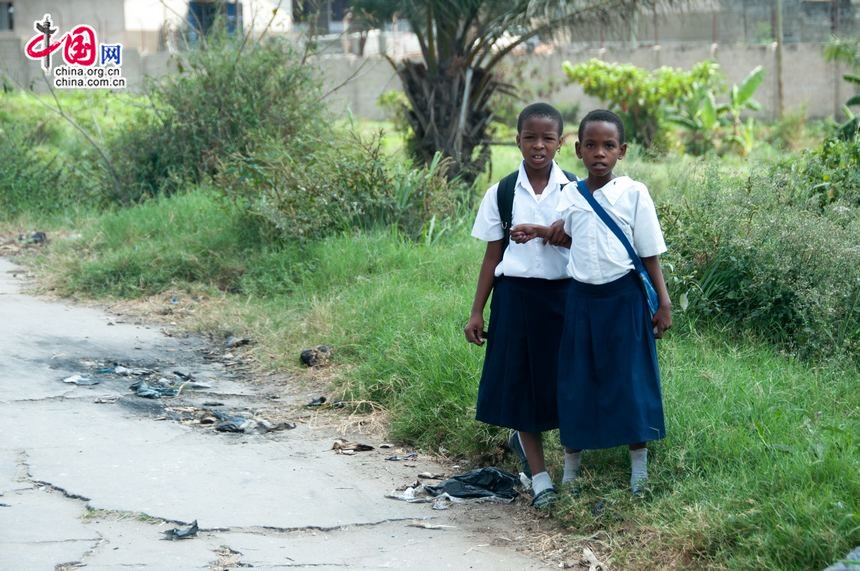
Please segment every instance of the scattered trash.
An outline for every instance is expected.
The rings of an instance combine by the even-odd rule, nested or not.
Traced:
[[[432,510],[445,510],[455,503],[481,503],[485,502],[502,503],[511,503],[519,495],[515,488],[518,482],[517,477],[493,467],[488,467],[471,471],[461,475],[453,477],[435,486],[424,485],[417,481],[400,490],[395,490],[385,496],[386,498],[415,503],[427,503],[432,502]],[[442,474],[436,475],[429,474],[435,478],[441,478]]]
[[[384,444],[380,444],[379,447],[381,449],[387,449],[395,447],[391,444],[387,443],[382,443]]]
[[[296,428],[295,423],[287,422],[273,423],[265,419],[259,418],[252,418],[236,415],[222,418],[215,426],[215,431],[251,434],[262,434],[282,430],[290,430]],[[205,418],[207,424],[212,424],[208,416],[204,416],[201,420],[202,425]],[[217,413],[212,413],[212,417],[217,417]]]
[[[225,339],[224,346],[227,348],[233,348],[248,345],[252,342],[250,339],[242,337],[235,337],[231,335]]]
[[[428,492],[435,496],[445,493],[453,497],[464,498],[478,498],[495,497],[510,501],[517,497],[518,493],[515,488],[519,483],[518,477],[493,467],[477,469],[449,479],[436,486],[425,486]]]
[[[604,500],[600,499],[592,506],[591,511],[594,516],[598,516],[602,515],[605,511],[606,505]]]
[[[327,364],[330,358],[332,351],[330,347],[326,345],[320,345],[314,348],[302,350],[300,357],[301,363],[308,367],[314,367],[323,366]]]
[[[604,569],[603,564],[599,560],[591,549],[585,546],[582,551],[582,566],[587,566],[589,571],[601,571]]]
[[[416,476],[420,479],[431,479],[438,480],[446,478],[443,473],[439,473],[421,472]]]
[[[96,404],[111,404],[115,403],[118,399],[120,397],[99,397],[101,398],[97,398],[94,402]]]
[[[456,529],[456,526],[439,524],[434,524],[427,522],[416,522],[407,524],[407,526],[412,527],[431,530],[441,530]]]
[[[23,234],[25,233],[19,234],[18,239],[18,243],[26,245],[39,245],[43,244],[47,242],[47,236],[45,232],[39,231],[34,231],[34,232]]]
[[[416,460],[418,456],[418,452],[411,452],[401,456],[397,455],[386,458],[387,462],[388,461]]]
[[[63,383],[75,384],[81,386],[90,386],[99,384],[101,381],[97,379],[94,379],[86,375],[76,374],[69,377],[63,379]]]
[[[344,439],[338,439],[333,443],[332,450],[334,450],[340,454],[352,455],[356,452],[370,451],[374,449],[374,447],[366,444],[354,443],[348,441]]]
[[[11,507],[11,505],[3,503],[0,503],[0,507]]]
[[[96,370],[95,372],[99,374],[113,373],[115,372],[115,368],[113,367],[109,367],[111,368],[101,368]]]
[[[192,375],[190,374],[183,373],[179,371],[173,371],[173,374],[181,380],[184,381],[191,381],[192,379]]]
[[[134,391],[137,396],[144,398],[153,398],[172,397],[178,395],[178,388],[169,384],[164,383],[165,379],[161,379],[158,381],[148,382],[145,380],[140,380],[129,386],[130,390]]]
[[[325,396],[321,396],[314,399],[305,406],[310,407],[319,407],[326,403],[327,401],[326,397]]]
[[[202,406],[207,407],[219,407],[224,406],[224,403],[215,401],[207,401],[202,403]]]
[[[189,539],[196,536],[199,529],[198,526],[197,520],[194,520],[191,524],[183,527],[170,529],[162,533],[166,536],[165,538],[169,540],[178,540]]]
[[[127,376],[141,376],[150,375],[156,373],[153,370],[145,368],[129,368],[122,366],[115,366],[112,372],[122,375]]]

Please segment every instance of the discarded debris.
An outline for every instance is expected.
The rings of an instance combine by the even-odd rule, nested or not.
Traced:
[[[374,449],[374,447],[366,444],[350,442],[344,439],[338,439],[333,443],[332,450],[334,450],[340,454],[352,455],[356,452],[370,451]]]
[[[114,372],[114,373],[126,376],[142,376],[149,375],[155,373],[153,370],[145,368],[129,368],[122,366],[117,366],[113,368],[113,371],[105,371],[108,372]]]
[[[43,244],[47,242],[47,236],[45,232],[39,231],[35,231],[28,233],[23,233],[18,235],[18,243],[25,245],[39,245]]]
[[[302,350],[300,357],[301,363],[308,367],[318,367],[328,364],[332,351],[330,347],[326,345],[320,345],[314,348]]]
[[[221,420],[215,424],[215,430],[222,432],[229,432],[251,434],[262,434],[282,430],[290,430],[296,428],[295,423],[287,422],[281,422],[276,424],[262,418],[251,418],[239,415],[229,416],[220,415],[217,413],[210,413],[213,418],[221,416]],[[207,424],[213,423],[208,416],[204,416],[199,423],[204,424],[204,418]]]
[[[591,549],[585,546],[582,551],[582,563],[587,566],[589,571],[602,571],[604,567]]]
[[[183,527],[175,528],[162,532],[166,536],[165,539],[172,540],[176,540],[189,539],[196,536],[199,529],[197,520],[194,520],[191,524]]]
[[[236,337],[231,335],[226,338],[224,344],[225,348],[233,348],[248,345],[252,342],[250,339],[242,337]]]
[[[388,461],[394,461],[413,460],[417,459],[419,453],[415,452],[411,452],[402,456],[398,455],[393,456],[385,458]]]
[[[76,374],[63,379],[64,383],[74,384],[82,386],[90,386],[99,384],[101,381],[97,379],[92,378],[87,375]]]
[[[115,403],[118,399],[120,397],[99,397],[101,398],[97,398],[94,402],[96,404],[111,404]]]
[[[505,500],[511,501],[519,495],[515,488],[519,482],[518,478],[512,474],[505,472],[494,467],[486,467],[455,476],[435,486],[425,486],[428,492],[435,496],[445,493],[453,497],[464,498],[478,498],[495,497]]]
[[[414,522],[406,525],[412,527],[431,530],[441,530],[456,529],[456,526],[439,524],[434,524],[427,522]]]
[[[176,396],[179,388],[163,382],[164,378],[157,381],[149,382],[145,380],[140,380],[129,386],[130,390],[134,391],[137,396],[144,398],[151,398],[151,399]]]
[[[315,407],[319,407],[326,403],[327,401],[326,397],[325,396],[321,396],[316,398],[309,402],[306,406],[310,408]]]
[[[202,403],[202,406],[207,407],[217,407],[224,406],[224,403],[216,401],[207,401]]]
[[[416,476],[420,479],[432,479],[437,480],[446,478],[443,473],[439,473],[421,472]]]

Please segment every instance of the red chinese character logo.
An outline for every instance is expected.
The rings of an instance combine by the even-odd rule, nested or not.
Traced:
[[[64,52],[64,58],[67,64],[78,64],[84,66],[89,66],[93,65],[96,59],[96,43],[94,30],[90,26],[79,25],[70,32],[66,37]]]
[[[50,55],[64,44],[64,59],[67,64],[72,65],[90,66],[95,63],[97,55],[97,47],[95,33],[91,27],[84,25],[77,26],[69,33],[64,34],[55,43],[50,41],[52,35],[58,30],[51,27],[50,15],[45,15],[44,22],[34,22],[34,29],[40,33],[32,38],[26,45],[26,55],[30,58],[35,60],[44,59],[43,66],[47,72],[51,69]]]

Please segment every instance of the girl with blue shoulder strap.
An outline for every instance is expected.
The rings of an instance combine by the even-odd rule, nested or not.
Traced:
[[[629,445],[631,462],[630,491],[640,494],[647,476],[647,442],[665,437],[665,426],[655,341],[672,325],[671,306],[658,257],[666,248],[653,201],[645,185],[626,177],[615,177],[613,169],[626,153],[623,124],[618,116],[604,109],[590,112],[580,123],[576,151],[589,173],[586,180],[565,186],[558,208],[564,222],[551,226],[519,225],[512,228],[511,240],[521,243],[539,237],[554,243],[561,223],[570,245],[568,270],[573,279],[567,301],[559,355],[558,386],[560,437],[566,449],[564,482],[574,482],[581,466],[582,450]]]

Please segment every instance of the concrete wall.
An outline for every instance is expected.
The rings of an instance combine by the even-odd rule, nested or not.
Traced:
[[[601,102],[584,96],[578,85],[565,83],[561,65],[566,60],[575,63],[594,57],[613,62],[629,62],[645,68],[654,68],[664,65],[688,69],[697,62],[714,56],[731,83],[739,83],[757,64],[765,68],[765,80],[755,97],[763,105],[762,118],[775,117],[776,93],[775,54],[772,46],[724,46],[710,47],[699,44],[678,44],[659,48],[643,47],[631,50],[622,46],[602,48],[590,47],[569,47],[544,56],[530,55],[520,56],[529,70],[523,77],[533,77],[538,83],[545,83],[552,77],[560,87],[547,98],[552,103],[579,102],[582,109],[604,106]],[[805,109],[810,117],[819,118],[838,114],[845,100],[857,91],[855,86],[840,79],[844,71],[823,60],[821,44],[788,44],[784,51],[784,75],[785,109],[789,111]],[[335,112],[348,111],[358,118],[383,119],[382,111],[376,106],[376,98],[385,91],[402,89],[388,61],[378,57],[358,58],[354,56],[333,55],[320,58],[319,63],[324,75],[327,90],[335,90],[325,99]],[[44,87],[38,62],[29,61],[24,55],[24,39],[0,36],[0,67],[19,85],[43,91]],[[145,76],[161,76],[170,69],[170,55],[164,52],[139,55],[136,50],[126,48],[124,52],[123,75],[128,81],[130,92],[143,90]]]
[[[776,93],[775,50],[770,46],[704,46],[700,44],[677,44],[658,48],[642,47],[632,50],[621,46],[604,48],[590,47],[569,47],[544,56],[530,55],[521,56],[528,71],[522,75],[544,85],[552,78],[560,87],[547,98],[551,103],[579,102],[581,109],[603,107],[604,103],[584,95],[577,84],[566,84],[561,64],[566,60],[575,64],[595,57],[610,62],[631,63],[651,70],[663,65],[687,69],[704,59],[715,58],[730,84],[741,82],[755,66],[762,65],[765,70],[765,79],[754,97],[763,105],[761,117],[774,118],[776,111]],[[839,113],[842,104],[856,91],[855,86],[840,79],[845,70],[837,70],[835,65],[823,61],[821,44],[790,44],[784,48],[784,90],[786,111],[805,109],[810,117],[821,118]],[[337,85],[363,65],[351,83],[329,98],[335,109],[349,108],[354,115],[374,119],[384,117],[374,103],[380,93],[389,89],[402,89],[389,63],[378,59],[328,58],[322,66],[328,86]]]

